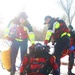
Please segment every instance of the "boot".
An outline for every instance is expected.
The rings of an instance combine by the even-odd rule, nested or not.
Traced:
[[[70,71],[69,73],[68,71],[68,75],[75,75],[75,74]]]

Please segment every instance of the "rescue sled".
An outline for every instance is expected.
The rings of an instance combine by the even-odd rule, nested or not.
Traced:
[[[5,40],[4,42],[4,39],[2,43],[3,45],[3,50],[1,50],[1,58],[2,68],[8,70],[6,71],[10,71],[11,67],[11,66],[10,53],[10,48],[9,41]]]

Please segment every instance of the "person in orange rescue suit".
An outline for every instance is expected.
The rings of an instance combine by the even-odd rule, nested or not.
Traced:
[[[67,49],[65,48],[69,47],[70,41],[70,36],[71,36],[68,28],[63,20],[59,20],[51,17],[51,15],[50,17],[49,15],[45,17],[45,23],[43,24],[48,25],[48,30],[46,34],[45,40],[44,41],[44,45],[47,45],[51,40],[51,38],[53,38],[55,43],[54,49],[55,47],[54,53],[55,58],[56,56],[56,61],[58,65],[60,71],[60,61],[61,55],[64,49]]]
[[[69,50],[70,50],[69,54],[69,58],[68,71],[68,75],[75,75],[73,72],[72,74],[73,64],[74,66],[74,61],[75,49],[75,31],[74,31],[72,26],[70,24],[69,27],[71,35],[70,42],[70,46]]]
[[[20,75],[25,75],[27,72],[27,75],[48,75],[53,69],[53,75],[59,75],[58,65],[57,64],[55,60],[55,57],[53,55],[49,54],[49,51],[50,47],[48,46],[44,47],[41,43],[37,43],[36,42],[35,47],[33,50],[30,46],[29,50],[29,54],[26,55],[23,60],[22,64],[20,68]],[[26,73],[25,74],[25,72],[26,72]]]
[[[7,39],[11,39],[12,40],[11,51],[11,74],[9,75],[14,75],[16,70],[15,64],[17,55],[18,53],[19,47],[20,49],[21,57],[21,61],[22,61],[25,55],[26,54],[27,54],[28,40],[32,43],[31,44],[33,49],[35,42],[35,36],[33,32],[32,26],[31,25],[27,19],[28,17],[25,12],[21,12],[18,16],[19,17],[14,18],[9,24],[7,29],[5,31],[5,36]]]

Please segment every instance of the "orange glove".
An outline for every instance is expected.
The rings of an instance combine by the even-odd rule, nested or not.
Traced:
[[[44,40],[44,44],[47,45],[48,44],[48,40]]]

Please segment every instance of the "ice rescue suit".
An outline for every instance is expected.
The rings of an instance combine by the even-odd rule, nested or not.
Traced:
[[[13,39],[11,47],[11,63],[12,69],[11,67],[12,73],[14,73],[16,69],[15,64],[16,57],[19,49],[20,48],[21,57],[21,61],[22,61],[25,55],[26,54],[27,54],[28,40],[30,40],[31,44],[34,44],[35,38],[31,25],[27,20],[24,24],[25,25],[17,24],[10,25],[10,27],[6,29],[6,35],[4,36],[8,36],[12,38],[10,39]]]
[[[58,66],[55,60],[55,57],[49,54],[50,53],[42,52],[40,50],[39,54],[37,51],[35,54],[35,51],[32,55],[30,54],[25,56],[23,62],[22,61],[22,66],[20,68],[20,75],[24,75],[24,72],[26,69],[27,75],[47,75],[51,72],[49,71],[52,71],[52,68],[54,73],[53,75],[59,75]]]
[[[68,29],[64,21],[62,20],[57,21],[53,18],[52,17],[49,23],[48,30],[49,31],[47,31],[44,43],[47,44],[50,39],[53,38],[56,44],[55,45],[55,49],[54,54],[56,58],[56,61],[60,69],[60,61],[61,55],[64,49],[67,49],[65,48],[69,47],[70,39],[70,34]]]

